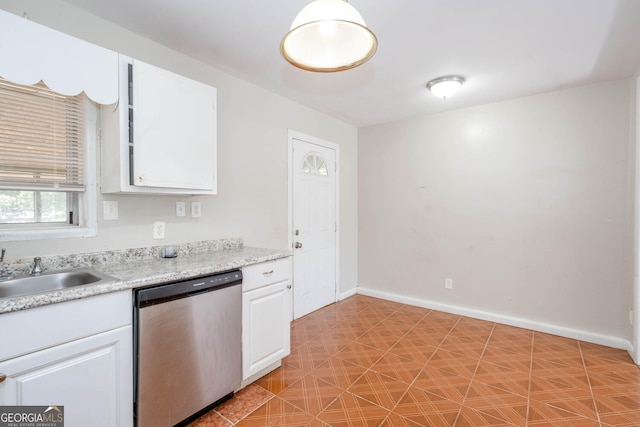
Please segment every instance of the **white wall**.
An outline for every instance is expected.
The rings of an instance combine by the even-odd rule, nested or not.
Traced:
[[[621,80],[401,121],[359,129],[359,287],[364,292],[398,297],[469,313],[618,346],[627,346],[632,337],[627,310],[632,307],[633,243],[629,235],[633,227],[633,146],[630,136],[630,80]],[[454,290],[444,290],[445,276],[454,279]]]
[[[31,20],[102,46],[215,86],[218,90],[218,130],[219,193],[216,197],[99,196],[98,207],[104,199],[119,201],[120,220],[106,222],[99,219],[97,238],[70,239],[24,242],[2,242],[9,258],[94,251],[228,237],[242,237],[246,245],[277,248],[287,248],[287,172],[287,131],[292,129],[336,143],[340,146],[341,166],[341,195],[340,292],[353,288],[357,282],[357,198],[357,128],[245,82],[57,0],[0,0],[0,8],[21,15],[26,11]],[[175,201],[202,200],[203,217],[198,219],[175,217]],[[151,239],[153,221],[166,221],[166,239],[161,241]]]

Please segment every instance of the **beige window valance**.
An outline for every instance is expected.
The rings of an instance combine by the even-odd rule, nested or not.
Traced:
[[[62,95],[73,96],[83,92],[97,104],[112,104],[118,101],[118,57],[117,53],[73,37],[2,10],[0,10],[0,76],[14,83],[24,85],[32,85],[42,81],[52,90]]]

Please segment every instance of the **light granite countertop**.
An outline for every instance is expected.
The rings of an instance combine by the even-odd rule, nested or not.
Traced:
[[[50,269],[89,267],[114,277],[113,281],[74,287],[38,294],[0,299],[0,314],[83,298],[102,294],[191,278],[243,267],[249,265],[284,258],[291,255],[290,251],[248,247],[244,247],[239,240],[225,240],[221,245],[219,240],[213,245],[208,242],[197,242],[206,244],[197,246],[175,245],[178,251],[178,258],[159,258],[160,247],[147,248],[77,255],[63,258],[69,260],[68,265],[60,265],[62,257],[49,259],[43,258],[43,265],[47,267],[47,261],[56,267]]]

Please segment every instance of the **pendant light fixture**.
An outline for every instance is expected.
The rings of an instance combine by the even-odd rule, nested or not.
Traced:
[[[372,31],[367,28],[363,19],[356,9],[344,0],[315,0],[300,11],[294,20],[290,30],[284,37],[280,46],[281,53],[287,61],[299,68],[310,71],[323,72],[334,72],[346,70],[359,66],[369,60],[377,50],[377,40]]]
[[[445,99],[453,95],[460,87],[465,81],[464,77],[457,75],[450,75],[437,78],[430,81],[426,85],[433,95]]]

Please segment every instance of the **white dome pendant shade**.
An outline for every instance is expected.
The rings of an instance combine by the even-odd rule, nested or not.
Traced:
[[[375,36],[367,27],[363,19],[356,9],[344,0],[315,0],[300,11],[294,20],[290,30],[284,37],[280,46],[281,53],[287,61],[299,68],[310,71],[323,72],[335,72],[354,68],[368,61],[375,54],[377,47],[377,40]]]

